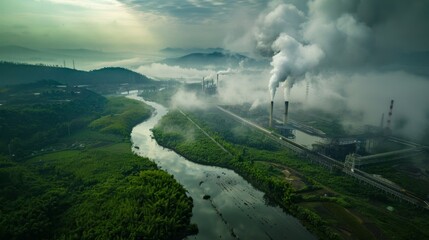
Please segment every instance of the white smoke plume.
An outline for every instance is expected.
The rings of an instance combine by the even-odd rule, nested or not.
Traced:
[[[278,38],[282,33],[286,33],[293,38],[300,40],[302,35],[299,32],[299,26],[304,22],[306,18],[304,13],[296,8],[295,5],[276,2],[272,2],[266,11],[262,12],[257,21],[253,30],[253,34],[255,38],[256,42],[256,51],[260,54],[264,56],[271,56],[276,52],[272,49],[272,45]]]
[[[352,65],[365,63],[371,52],[374,40],[371,29],[362,22],[357,20],[352,11],[356,11],[359,1],[352,0],[346,1],[337,1],[319,0],[308,2],[308,11],[300,11],[296,6],[278,1],[270,3],[267,11],[262,13],[255,24],[254,33],[256,44],[255,48],[262,56],[272,56],[271,66],[272,70],[268,86],[272,100],[280,82],[288,80],[287,87],[291,88],[295,82],[301,80],[306,73],[314,71],[320,63],[325,67],[335,64],[345,67]]]
[[[228,70],[221,70],[216,73],[219,75],[225,75],[230,74],[234,72],[231,68],[226,69]]]
[[[379,125],[381,113],[386,111],[390,99],[395,99],[395,106],[392,125],[395,126],[395,118],[407,119],[401,129],[402,133],[412,137],[417,137],[422,129],[429,128],[427,121],[429,114],[429,97],[421,91],[429,89],[429,35],[429,27],[427,29],[429,1],[412,0],[408,1],[398,0],[310,0],[306,1],[290,0],[274,0],[264,9],[255,21],[253,16],[249,16],[247,22],[255,22],[243,36],[253,36],[252,49],[246,49],[260,57],[272,59],[270,77],[257,79],[263,82],[269,80],[269,88],[272,99],[281,82],[287,99],[291,94],[290,87],[295,86],[292,93],[294,100],[303,102],[306,97],[305,84],[300,84],[301,80],[310,81],[313,90],[310,94],[306,107],[317,107],[337,114],[340,108],[360,115],[361,119],[355,118],[355,122],[375,125]],[[232,43],[230,50],[234,51],[234,46],[250,46],[250,41],[241,42],[243,38],[229,39],[226,43]],[[257,83],[249,83],[242,86],[251,86]]]
[[[308,21],[304,24],[302,29],[304,41],[319,45],[326,54],[326,64],[333,65],[337,67],[346,67],[351,65],[362,64],[370,55],[373,49],[374,39],[370,28],[356,18],[355,9],[359,1],[352,0],[344,1],[334,1],[321,0],[309,2]]]
[[[303,12],[293,5],[282,3],[274,2],[270,4],[268,12],[262,13],[257,22],[254,32],[256,43],[256,50],[262,54],[272,56],[271,65],[272,69],[268,87],[273,101],[276,90],[280,83],[288,79],[287,87],[291,88],[296,81],[318,64],[324,55],[323,51],[315,44],[303,42],[302,30],[301,27],[308,19]]]
[[[287,85],[289,84],[285,81],[283,84],[284,92],[284,99],[285,101],[289,101],[291,88],[291,87]]]
[[[191,109],[203,109],[207,107],[208,105],[205,98],[198,97],[196,93],[194,92],[186,91],[182,89],[179,89],[172,98],[171,101],[171,105],[173,108],[180,107],[178,108]]]
[[[213,73],[209,73],[211,74],[205,76],[204,79],[205,80],[214,80],[215,78],[214,74]]]
[[[183,68],[179,66],[170,66],[165,64],[157,63],[153,63],[149,65],[141,65],[134,70],[154,79],[161,79],[165,80],[174,79],[180,79],[192,81],[201,81],[201,77],[213,74],[213,70],[204,70],[193,68]]]
[[[279,82],[284,82],[287,78],[289,83],[285,86],[290,89],[295,81],[301,77],[307,72],[318,64],[320,60],[324,55],[323,51],[316,45],[304,45],[285,33],[282,33],[272,45],[272,49],[279,52],[273,56],[271,63],[272,68],[271,73],[271,77],[269,81],[269,90],[271,95],[271,99],[273,99],[275,94],[276,89],[279,85]]]

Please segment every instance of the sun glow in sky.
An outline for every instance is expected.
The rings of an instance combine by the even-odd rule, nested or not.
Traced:
[[[243,12],[256,18],[260,10],[266,7],[268,1],[262,0],[221,1],[217,0],[172,0],[168,1],[148,0],[143,1],[139,0],[1,0],[0,5],[0,45],[18,45],[33,48],[87,48],[107,50],[154,50],[166,47],[218,47],[222,45],[226,35],[235,25],[239,13]]]
[[[123,4],[117,1],[111,0],[92,1],[88,0],[81,0],[77,1],[71,0],[5,0],[0,3],[0,45],[17,45],[40,48],[90,48],[108,50],[120,50],[141,49],[158,47],[159,43],[149,26],[154,19],[150,17],[150,13],[137,15],[132,13],[133,10],[128,8]]]

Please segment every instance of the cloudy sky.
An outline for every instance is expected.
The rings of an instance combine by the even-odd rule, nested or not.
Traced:
[[[235,42],[237,35],[243,36],[264,9],[273,2],[282,2],[291,3],[306,14],[309,10],[308,2],[300,0],[270,1],[264,0],[242,0],[232,1],[210,0],[1,0],[0,5],[0,45],[21,45],[31,47],[90,48],[124,50],[137,49],[159,49],[167,46],[178,47],[222,47],[243,48],[243,44]],[[409,50],[428,50],[429,40],[427,25],[429,5],[427,0],[394,1],[386,0],[375,1],[369,0],[352,1],[339,1],[351,3],[349,5],[360,5],[353,10],[360,20],[370,27],[378,31],[377,40],[387,47]],[[338,4],[334,1],[321,1],[320,9],[330,15],[341,13],[343,4]]]
[[[0,45],[19,45],[40,48],[52,47],[59,48],[88,48],[126,50],[163,48],[167,46],[178,47],[217,47],[223,44],[228,25],[233,16],[233,11],[245,11],[256,16],[258,11],[266,5],[266,1],[249,0],[235,1],[201,0],[146,0],[142,1],[136,0],[1,0],[0,5]]]

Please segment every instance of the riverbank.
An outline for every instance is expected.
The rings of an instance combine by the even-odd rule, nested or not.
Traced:
[[[56,146],[48,147],[31,157],[14,161],[5,156],[0,157],[0,200],[0,223],[0,239],[24,239],[28,238],[45,239],[93,239],[97,238],[108,239],[180,239],[197,232],[196,226],[190,224],[193,203],[191,198],[186,195],[186,190],[169,174],[161,170],[149,159],[136,156],[131,151],[131,144],[129,134],[135,125],[150,117],[152,112],[151,108],[137,101],[117,97],[109,98],[100,115],[96,115],[83,127],[58,138]]]
[[[190,160],[201,164],[218,166],[228,168],[233,170],[242,176],[254,186],[265,193],[268,201],[280,205],[295,216],[299,216],[301,220],[306,226],[320,237],[326,239],[336,239],[336,235],[331,232],[331,230],[326,227],[326,223],[317,215],[310,211],[293,204],[293,189],[290,183],[281,178],[277,177],[273,168],[270,168],[254,160],[248,158],[248,153],[246,148],[236,146],[226,141],[220,136],[213,132],[210,132],[213,139],[210,139],[182,114],[177,110],[171,112],[165,116],[153,130],[154,137],[160,145],[171,149]],[[220,143],[224,148],[218,147]],[[258,156],[263,157],[259,152]],[[252,154],[256,153],[252,150]]]
[[[174,178],[184,186],[194,201],[193,214],[191,222],[197,224],[199,231],[198,235],[192,236],[186,239],[288,239],[315,239],[315,236],[310,233],[300,224],[298,220],[283,212],[281,208],[271,205],[267,205],[264,193],[255,188],[234,171],[225,168],[203,165],[192,162],[170,150],[159,145],[152,136],[152,130],[162,117],[168,113],[167,109],[157,103],[144,101],[155,108],[157,113],[149,120],[139,125],[134,128],[131,137],[135,147],[133,151],[140,155],[153,159],[159,167],[174,175]],[[172,121],[180,121],[180,119],[172,119]],[[132,98],[145,101],[138,97]],[[189,136],[193,135],[189,131]]]
[[[232,169],[244,177],[259,189],[263,190],[272,201],[286,209],[301,220],[304,224],[322,239],[335,238],[333,234],[342,239],[388,239],[396,236],[405,240],[410,233],[421,238],[427,236],[424,220],[427,213],[420,211],[379,193],[367,186],[363,186],[340,173],[332,174],[321,167],[302,160],[298,157],[272,143],[261,135],[239,124],[212,109],[210,111],[194,110],[186,113],[219,143],[234,156],[224,155],[222,150],[199,130],[178,111],[173,111],[166,116],[154,130],[154,136],[161,145],[172,149],[190,160],[204,164],[226,167]],[[387,206],[393,206],[394,211],[387,210]],[[392,228],[391,225],[400,225],[402,228]],[[402,216],[407,216],[407,220]]]

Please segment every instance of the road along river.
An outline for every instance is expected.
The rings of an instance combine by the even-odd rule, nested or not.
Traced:
[[[264,198],[264,194],[250,185],[247,181],[233,171],[222,168],[197,164],[186,159],[174,152],[161,146],[153,139],[151,130],[168,111],[165,107],[153,102],[143,100],[134,93],[127,97],[141,101],[155,108],[155,112],[151,118],[135,127],[130,135],[133,145],[132,151],[137,154],[151,159],[162,169],[172,174],[177,181],[183,185],[193,199],[194,206],[191,222],[197,224],[199,231],[198,235],[191,236],[186,239],[313,239],[317,238],[310,233],[293,217],[285,213],[278,207],[268,206]],[[211,197],[206,200],[202,197],[206,195]]]

